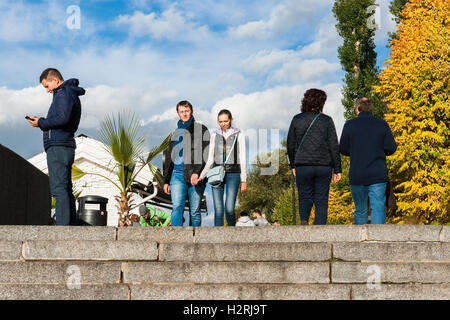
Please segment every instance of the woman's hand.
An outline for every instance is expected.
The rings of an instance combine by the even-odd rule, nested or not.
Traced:
[[[339,174],[334,174],[334,183],[337,184],[341,179],[341,173],[337,173]]]

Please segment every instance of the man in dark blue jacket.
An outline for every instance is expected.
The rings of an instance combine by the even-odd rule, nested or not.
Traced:
[[[357,117],[346,122],[343,129],[340,141],[340,151],[343,155],[350,156],[350,163],[349,178],[352,195],[355,205],[354,224],[366,224],[368,212],[368,199],[370,200],[370,204],[372,211],[371,224],[385,224],[385,194],[388,177],[388,172],[386,162],[386,155],[392,155],[396,150],[397,146],[389,126],[385,121],[372,115],[373,106],[371,102],[367,97],[356,99],[355,106]]]
[[[75,224],[76,215],[75,200],[72,189],[71,170],[74,160],[75,151],[76,145],[74,135],[79,125],[81,114],[81,103],[79,97],[85,94],[85,90],[78,86],[80,82],[76,79],[65,80],[57,69],[50,68],[45,70],[40,77],[40,81],[48,93],[53,93],[53,99],[46,118],[40,117],[30,117],[29,122],[33,127],[39,127],[43,132],[43,138],[44,146],[47,156],[47,160],[51,193],[56,198],[56,225],[71,225]]]

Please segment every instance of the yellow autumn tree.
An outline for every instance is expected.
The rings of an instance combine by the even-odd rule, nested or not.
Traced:
[[[385,118],[392,130],[398,146],[396,153],[387,159],[395,191],[398,198],[399,216],[391,221],[395,223],[416,223],[425,224],[450,222],[449,187],[450,158],[448,152],[450,146],[449,131],[450,107],[449,103],[450,83],[450,0],[409,0],[401,14],[402,18],[398,27],[398,37],[391,42],[391,53],[386,65],[380,76],[380,85],[375,87],[375,91],[379,93],[389,108]]]

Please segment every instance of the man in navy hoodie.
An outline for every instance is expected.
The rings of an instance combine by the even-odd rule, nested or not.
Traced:
[[[46,118],[40,117],[30,117],[29,122],[33,127],[39,127],[43,132],[43,136],[44,148],[46,152],[49,176],[50,190],[56,201],[56,225],[75,225],[76,215],[75,200],[72,189],[71,170],[74,160],[76,145],[74,135],[78,128],[81,115],[81,103],[79,97],[85,94],[85,90],[78,86],[80,82],[76,79],[70,79],[65,81],[60,73],[57,69],[49,68],[44,70],[40,77],[40,82],[48,92],[53,94],[53,99]]]
[[[371,211],[371,224],[385,224],[385,194],[388,177],[388,172],[386,162],[386,156],[391,155],[396,151],[397,146],[390,128],[387,122],[372,115],[373,106],[371,102],[367,97],[356,99],[355,106],[357,117],[346,122],[343,129],[340,141],[340,151],[343,155],[350,156],[350,162],[349,179],[352,195],[355,205],[354,224],[366,224],[368,216],[368,200],[370,200]]]

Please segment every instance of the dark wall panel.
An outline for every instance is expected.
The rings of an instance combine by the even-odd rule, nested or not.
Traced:
[[[51,205],[51,198],[49,186],[48,176],[40,171],[26,160],[2,145],[0,145],[0,225],[48,225],[50,221]]]

